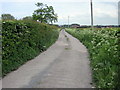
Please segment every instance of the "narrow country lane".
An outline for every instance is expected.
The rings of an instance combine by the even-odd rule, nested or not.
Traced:
[[[17,70],[12,72],[5,77],[4,79],[3,77],[2,84],[3,88],[90,88],[92,87],[90,83],[92,83],[92,78],[91,74],[89,56],[87,50],[83,44],[79,42],[80,41],[73,37],[64,30],[63,29],[60,33],[59,37],[55,44],[52,45],[49,49],[42,53],[38,56],[32,60],[27,62],[27,63],[22,66]]]

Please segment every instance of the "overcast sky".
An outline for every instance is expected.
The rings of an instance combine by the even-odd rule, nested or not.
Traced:
[[[7,13],[11,14],[18,19],[22,18],[26,16],[31,16],[32,14],[37,8],[35,5],[35,3],[40,2],[48,5],[49,6],[53,6],[55,10],[55,14],[56,12],[58,16],[58,20],[57,24],[63,25],[68,23],[68,15],[70,18],[70,24],[75,23],[77,23],[83,25],[90,25],[90,0],[0,0],[0,9],[1,7],[0,14]],[[93,4],[94,18],[94,24],[98,24],[99,25],[103,24],[106,25],[114,24],[118,24],[118,1],[120,0],[93,0]]]

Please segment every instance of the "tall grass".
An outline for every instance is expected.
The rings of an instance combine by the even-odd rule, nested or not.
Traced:
[[[2,75],[4,76],[11,71],[16,69],[27,61],[34,58],[36,56],[41,52],[45,50],[51,45],[55,42],[58,37],[59,31],[58,33],[57,27],[52,26],[44,24],[39,23],[34,21],[3,21],[2,24]]]
[[[90,54],[91,65],[93,73],[93,80],[97,88],[120,88],[119,74],[120,67],[119,69],[120,64],[119,55],[118,47],[119,49],[118,42],[118,33],[118,28],[104,28],[100,30],[94,29],[96,30],[84,29],[67,29],[66,31],[71,34],[75,37],[77,38],[87,47]]]

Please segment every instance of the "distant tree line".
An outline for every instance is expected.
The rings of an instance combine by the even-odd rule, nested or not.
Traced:
[[[84,25],[76,24],[72,24],[70,25],[69,26],[71,28],[91,28],[91,25]],[[116,27],[120,27],[120,25],[94,25],[95,28],[103,28]],[[67,24],[63,25],[59,25],[61,26],[59,27],[68,28],[68,26]]]
[[[32,16],[27,16],[22,18],[22,20],[34,20],[42,23],[53,24],[53,22],[57,22],[57,18],[58,18],[56,13],[55,12],[53,7],[51,6],[46,5],[48,4],[39,3],[39,2],[35,4],[38,8],[38,9],[34,11]],[[13,15],[9,14],[2,14],[1,17],[2,20],[15,20],[15,17]]]

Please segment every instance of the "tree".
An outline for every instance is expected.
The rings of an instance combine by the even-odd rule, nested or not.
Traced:
[[[44,5],[43,3],[36,3],[38,4],[34,4],[38,7],[40,8],[36,10],[35,10],[33,14],[33,19],[35,20],[39,20],[39,22],[44,23],[52,23],[57,21],[57,13],[56,15],[52,6],[47,6],[47,4]]]
[[[22,18],[24,19],[22,20],[33,20],[33,17],[31,16],[27,16]]]
[[[15,19],[14,16],[13,16],[10,14],[2,14],[2,20],[14,20]]]

